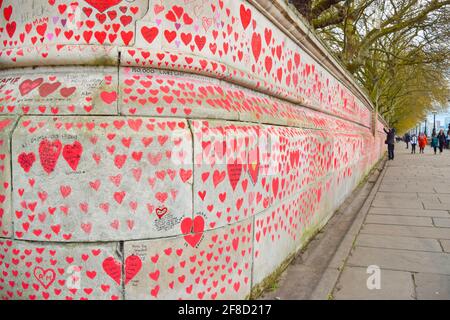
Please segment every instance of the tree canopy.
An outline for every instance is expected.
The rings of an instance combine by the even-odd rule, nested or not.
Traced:
[[[315,29],[319,35],[354,76],[367,90],[377,110],[391,125],[396,127],[399,133],[415,126],[429,111],[446,105],[450,97],[449,91],[450,49],[450,0],[289,0]]]

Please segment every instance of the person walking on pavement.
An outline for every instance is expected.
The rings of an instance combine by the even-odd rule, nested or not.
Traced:
[[[406,144],[406,149],[410,148],[409,147],[409,142],[411,141],[411,137],[409,133],[405,133],[404,138],[404,140]]]
[[[447,139],[446,148],[449,149],[450,147],[450,124],[449,122],[447,134]]]
[[[443,151],[444,146],[445,148],[446,142],[446,137],[444,133],[444,131],[442,128],[439,132],[438,137],[437,135],[439,142],[439,149],[441,154]]]
[[[416,150],[417,138],[416,134],[412,133],[414,134],[411,137],[411,154],[416,153]]]
[[[383,129],[387,136],[385,142],[388,146],[388,159],[390,160],[394,160],[394,155],[395,137],[395,128],[391,128],[388,130],[385,129],[387,128],[383,128]]]
[[[419,149],[419,153],[424,153],[424,149],[427,144],[427,138],[424,133],[420,133],[418,139]]]
[[[432,136],[431,142],[431,146],[434,150],[434,154],[438,153],[437,152],[437,148],[439,147],[439,140],[435,132],[436,131],[433,131]]]

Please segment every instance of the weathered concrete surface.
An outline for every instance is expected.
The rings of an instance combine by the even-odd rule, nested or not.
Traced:
[[[181,234],[179,223],[183,217],[192,216],[192,140],[186,121],[174,119],[129,118],[115,117],[80,117],[76,119],[68,117],[39,119],[26,117],[21,119],[13,138],[13,181],[17,191],[14,198],[15,237],[22,239],[45,241],[95,241],[140,239]]]
[[[0,112],[15,114],[29,114],[50,115],[73,114],[78,115],[117,114],[117,95],[116,90],[118,83],[117,68],[111,67],[60,67],[56,68],[46,67],[39,68],[18,68],[2,72],[0,76],[0,82],[5,84],[0,90],[0,95],[4,95],[4,104],[0,108]]]
[[[10,237],[12,233],[11,198],[11,168],[10,164],[11,160],[11,149],[10,151],[11,134],[17,121],[17,117],[3,116],[0,119],[0,238],[5,237]]]
[[[122,266],[117,251],[119,247],[118,243],[64,245],[54,243],[46,244],[0,239],[0,272],[2,276],[0,283],[0,299],[7,299],[41,300],[54,299],[62,300],[77,299],[109,299],[116,300],[122,298],[121,281]]]
[[[131,279],[127,280],[125,290],[125,299],[242,299],[250,294],[252,261],[252,236],[253,232],[252,223],[248,221],[216,229],[212,231],[204,231],[204,219],[203,215],[196,215],[193,220],[188,218],[182,222],[189,227],[193,225],[193,232],[182,237],[168,238],[144,241],[130,241],[125,243],[125,254],[126,258],[133,257],[142,261],[142,269]]]

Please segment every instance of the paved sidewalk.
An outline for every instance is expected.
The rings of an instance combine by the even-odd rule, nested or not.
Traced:
[[[374,199],[348,258],[332,294],[335,299],[450,299],[450,150],[446,150],[441,154],[434,155],[431,148],[427,147],[424,154],[411,155],[403,143],[397,143],[395,161],[389,161]],[[373,265],[379,266],[381,288],[369,290],[367,286],[367,280],[372,275],[367,273],[367,267]]]

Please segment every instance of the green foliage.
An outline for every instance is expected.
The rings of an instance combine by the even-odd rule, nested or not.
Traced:
[[[311,24],[348,69],[367,90],[376,108],[385,119],[401,133],[416,125],[430,110],[438,108],[446,104],[449,98],[450,42],[450,0],[301,0],[290,0]]]

